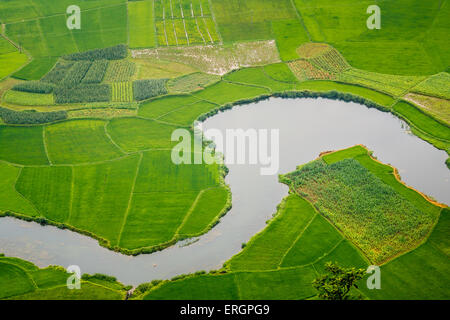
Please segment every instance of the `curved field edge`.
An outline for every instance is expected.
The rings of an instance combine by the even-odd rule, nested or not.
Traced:
[[[18,258],[6,257],[0,254],[0,278],[2,285],[0,288],[0,299],[19,300],[40,300],[44,299],[59,300],[70,300],[79,299],[86,300],[90,299],[111,300],[124,300],[130,287],[125,286],[112,277],[101,275],[83,275],[81,281],[81,286],[80,290],[70,290],[67,286],[67,280],[72,274],[66,272],[64,268],[57,266],[51,266],[44,268],[39,268],[35,265],[27,261]]]
[[[268,299],[307,299],[315,296],[316,292],[312,288],[311,281],[324,270],[324,264],[328,261],[336,261],[343,266],[366,268],[371,264],[356,246],[343,235],[306,200],[292,191],[278,206],[277,210],[264,229],[257,234],[245,245],[243,250],[225,263],[222,269],[209,272],[200,271],[194,274],[176,276],[173,280],[158,281],[143,285],[135,293],[134,299],[247,299],[251,300]],[[381,265],[382,275],[382,290],[367,290],[365,280],[361,280],[356,291],[367,299],[447,299],[450,293],[446,284],[450,283],[450,279],[446,273],[448,266],[449,243],[446,234],[450,221],[450,210],[443,206],[430,233],[415,248],[394,257]],[[283,238],[286,234],[286,229],[275,229],[283,220],[287,228],[300,227],[295,234],[291,235],[291,245],[287,242],[280,262],[279,247],[280,239],[266,238],[271,234]],[[324,222],[328,227],[327,236],[334,234],[337,239],[325,245],[323,232],[311,237],[310,229],[317,219]],[[296,249],[302,262],[302,254],[308,259],[301,264],[285,265],[286,259]],[[275,258],[275,266],[264,267],[261,262],[267,261],[267,257]],[[395,180],[405,188],[409,188],[399,178],[392,166],[384,165],[392,169]],[[260,246],[261,250],[251,255],[246,254],[256,246]],[[294,211],[290,210],[294,201],[301,205]],[[297,274],[295,280],[302,281],[293,283],[292,275],[283,275],[287,273]],[[319,158],[338,152],[324,152]],[[299,219],[305,221],[296,226],[294,222]],[[234,264],[240,259],[244,263],[239,266]],[[280,286],[285,291],[281,292],[275,286]],[[425,284],[429,287],[423,292]],[[371,157],[373,161],[379,163],[375,158]],[[401,268],[410,268],[411,272]],[[255,265],[254,258],[259,261]],[[291,214],[291,221],[287,218]],[[216,292],[212,290],[219,287]],[[298,243],[303,244],[299,248]],[[431,200],[430,204],[435,205]]]

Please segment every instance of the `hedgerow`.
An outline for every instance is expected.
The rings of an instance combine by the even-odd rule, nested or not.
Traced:
[[[82,81],[83,84],[89,84],[98,83],[102,82],[108,67],[108,61],[106,60],[97,60],[92,63],[92,64],[89,69]]]
[[[83,60],[99,60],[103,59],[110,60],[118,60],[123,59],[127,57],[127,47],[122,44],[116,46],[102,49],[97,49],[84,52],[67,55],[63,57],[66,60],[78,61]]]
[[[135,100],[139,101],[151,98],[160,95],[167,94],[167,90],[165,85],[168,79],[150,79],[148,80],[138,80],[133,82],[133,92]]]
[[[56,88],[54,92],[55,96],[55,102],[59,104],[72,103],[97,102],[105,102],[110,101],[111,95],[111,89],[109,85],[92,84],[88,85],[81,85],[77,87],[73,88],[63,88],[65,87]]]
[[[55,121],[67,119],[67,112],[64,110],[60,111],[48,112],[37,112],[33,110],[25,111],[15,111],[8,109],[0,107],[0,116],[6,124],[38,124],[54,122]]]
[[[54,88],[54,84],[37,81],[28,81],[26,82],[20,83],[12,87],[12,90],[26,92],[47,94],[53,92]]]

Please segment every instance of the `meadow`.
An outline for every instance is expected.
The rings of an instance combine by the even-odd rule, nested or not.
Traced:
[[[70,276],[62,267],[56,267],[52,266],[41,269],[29,262],[16,258],[0,256],[0,280],[2,284],[0,291],[0,299],[27,300],[120,300],[124,300],[128,288],[111,277],[107,277],[100,275],[84,275],[81,284],[81,290],[69,290],[66,285],[67,278]]]

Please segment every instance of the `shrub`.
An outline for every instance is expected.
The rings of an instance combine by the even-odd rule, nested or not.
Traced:
[[[111,95],[111,89],[109,85],[93,84],[88,85],[83,85],[73,88],[56,88],[54,92],[55,96],[55,102],[59,104],[70,103],[98,102],[105,102],[110,101]]]
[[[92,63],[92,64],[89,69],[82,81],[82,83],[86,84],[101,83],[105,75],[106,71],[108,67],[108,61],[106,60],[97,60]]]
[[[6,124],[38,124],[54,122],[55,121],[67,119],[67,112],[63,110],[63,111],[46,112],[26,111],[15,111],[8,109],[0,107],[0,116]]]
[[[26,82],[20,83],[14,86],[13,86],[12,90],[25,92],[36,93],[40,93],[47,94],[53,92],[54,88],[53,84],[37,81],[30,81]]]
[[[114,277],[113,276],[109,276],[104,274],[95,273],[97,274],[91,275],[87,274],[83,274],[82,277],[83,280],[87,280],[94,279],[101,280],[114,283],[118,280]]]
[[[151,98],[160,95],[166,94],[167,90],[165,85],[168,79],[151,79],[149,80],[138,80],[133,83],[133,92],[135,100],[139,101]]]
[[[63,58],[67,60],[77,61],[84,60],[99,60],[103,59],[110,60],[118,60],[126,58],[128,53],[125,45],[121,44],[116,46],[107,48],[91,50],[86,52],[76,53],[64,56]]]

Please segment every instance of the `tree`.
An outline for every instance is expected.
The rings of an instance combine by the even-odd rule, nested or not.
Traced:
[[[329,274],[322,275],[313,281],[313,287],[319,291],[319,298],[326,300],[347,300],[357,298],[348,294],[352,287],[357,288],[356,282],[360,280],[365,276],[365,269],[347,268],[342,268],[336,263],[329,262],[325,265],[325,269]]]

